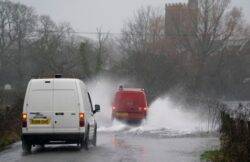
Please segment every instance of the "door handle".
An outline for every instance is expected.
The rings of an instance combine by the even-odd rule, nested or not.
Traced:
[[[57,112],[54,114],[59,116],[60,115],[64,115],[64,113],[62,112]]]

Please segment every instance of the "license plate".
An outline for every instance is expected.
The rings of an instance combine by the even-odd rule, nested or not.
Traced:
[[[46,125],[50,124],[50,119],[31,119],[30,122],[32,125]]]
[[[117,112],[116,115],[119,116],[124,117],[128,116],[128,113],[121,113]]]

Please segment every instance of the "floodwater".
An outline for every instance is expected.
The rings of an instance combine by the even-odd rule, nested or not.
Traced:
[[[128,133],[126,130],[121,132],[101,132],[98,136],[98,143],[96,147],[92,147],[87,151],[83,149],[81,150],[74,145],[49,145],[44,148],[34,147],[30,155],[23,155],[20,142],[13,145],[11,147],[0,153],[0,161],[3,162],[75,162],[102,162],[106,161],[115,162],[154,162],[158,161],[175,162],[200,162],[200,154],[207,149],[212,149],[218,146],[218,139],[215,137],[167,137],[152,136],[152,134],[149,136],[141,134]]]

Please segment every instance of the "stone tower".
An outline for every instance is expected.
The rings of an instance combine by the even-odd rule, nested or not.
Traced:
[[[198,0],[188,0],[188,6],[193,9],[198,9]]]

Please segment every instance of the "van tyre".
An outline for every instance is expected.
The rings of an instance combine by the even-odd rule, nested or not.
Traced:
[[[22,140],[22,148],[24,153],[26,154],[30,154],[31,153],[31,149],[32,145],[25,140]]]
[[[97,140],[97,124],[95,123],[94,131],[92,144],[95,146],[96,146]]]
[[[85,137],[83,141],[83,144],[82,144],[86,151],[87,150],[89,149],[89,126],[88,124],[87,129],[85,135]]]
[[[88,150],[89,148],[89,135],[87,133],[87,136],[84,141],[84,146],[85,150]]]
[[[77,148],[78,146],[80,150],[81,149],[84,147],[84,136],[82,139],[81,137],[78,143],[77,144]]]

